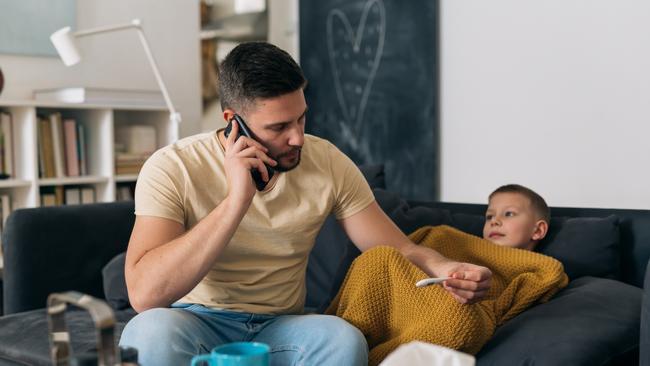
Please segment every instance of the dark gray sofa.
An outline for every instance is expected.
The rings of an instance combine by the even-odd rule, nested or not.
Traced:
[[[541,252],[555,256],[563,262],[572,280],[569,286],[547,303],[533,307],[502,326],[477,356],[479,365],[631,365],[638,364],[643,281],[650,253],[650,211],[571,208],[552,208],[553,217],[548,238],[538,247]],[[132,203],[107,203],[79,206],[68,206],[17,210],[10,216],[3,238],[5,260],[4,281],[4,316],[0,317],[0,365],[49,365],[45,301],[48,293],[74,290],[105,298],[114,309],[119,322],[118,333],[135,312],[128,306],[122,268],[123,258],[115,257],[125,251],[134,218]],[[311,311],[322,311],[336,292],[350,263],[358,252],[331,217],[322,227],[308,266],[306,307]],[[423,225],[447,224],[480,235],[484,205],[425,202],[407,202],[389,191],[374,189],[378,202],[404,232],[408,233]],[[67,315],[74,353],[94,348],[94,337],[90,319],[85,312],[72,310]],[[642,334],[642,345],[647,344],[647,334]],[[374,187],[382,185],[369,179]]]

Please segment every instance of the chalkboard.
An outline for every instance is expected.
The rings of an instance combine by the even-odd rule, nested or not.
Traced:
[[[360,1],[338,0],[300,0],[300,62],[309,83],[305,91],[308,107],[306,132],[328,139],[357,163],[385,163],[387,188],[400,193],[404,198],[426,200],[435,199],[437,195],[438,177],[438,114],[437,1],[364,0]]]

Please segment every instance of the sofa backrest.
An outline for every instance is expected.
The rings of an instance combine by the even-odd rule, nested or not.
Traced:
[[[650,257],[650,210],[590,208],[551,207],[552,217],[584,218],[595,217],[602,218],[614,215],[619,219],[618,223],[620,236],[620,265],[621,271],[620,280],[638,287],[643,287],[645,273]],[[486,205],[478,204],[452,203],[444,202],[411,202],[411,206],[424,205],[448,210],[454,213],[462,213],[472,215],[481,215],[485,213]]]
[[[598,209],[576,208],[552,208],[552,217],[549,234],[535,249],[541,253],[553,256],[562,262],[569,277],[573,279],[584,276],[602,277],[620,280],[638,287],[643,287],[645,267],[650,257],[650,210]],[[336,222],[330,218],[323,226],[318,236],[307,267],[307,291],[306,306],[308,310],[323,311],[337,293],[351,263],[360,253]],[[423,226],[432,225],[449,225],[478,236],[482,235],[486,205],[440,202],[406,201],[396,194],[382,189],[375,189],[374,194],[379,205],[404,233],[408,234]]]
[[[74,290],[83,292],[99,298],[104,298],[101,269],[116,255],[125,251],[134,221],[134,202],[119,202],[77,206],[48,207],[16,210],[9,218],[2,239],[4,250],[4,313],[9,314],[44,307],[47,296],[52,292]],[[324,225],[318,237],[307,268],[307,293],[306,306],[312,310],[323,310],[337,291],[350,263],[359,253],[332,217]],[[650,210],[595,209],[579,208],[552,208],[552,216],[577,217],[598,217],[617,216],[620,235],[620,274],[614,277],[641,288],[646,265],[650,256]],[[473,217],[468,222],[476,223],[476,217],[483,217],[485,205],[435,202],[407,202],[376,189],[375,194],[382,208],[408,233],[425,223],[437,223],[458,224],[448,217]],[[433,213],[422,209],[427,207],[440,209]],[[406,212],[411,220],[400,220]],[[471,232],[472,228],[462,227]]]
[[[103,297],[101,268],[116,255],[126,250],[127,245],[134,221],[134,202],[115,202],[109,203],[20,209],[13,212],[8,219],[2,237],[4,257],[3,292],[4,315],[45,307],[49,293],[76,290],[99,298]]]

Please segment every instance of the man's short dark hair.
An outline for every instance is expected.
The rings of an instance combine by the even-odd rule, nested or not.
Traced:
[[[288,53],[273,45],[265,42],[250,42],[240,44],[231,51],[221,63],[219,73],[219,90],[221,106],[223,110],[230,108],[240,113],[251,107],[257,98],[265,99],[276,97],[293,92],[306,86],[306,80],[301,69]]]
[[[538,217],[549,223],[551,214],[550,209],[544,199],[538,194],[532,190],[528,188],[521,185],[515,184],[508,184],[502,186],[498,188],[488,196],[490,201],[494,195],[500,193],[515,193],[520,194],[529,199],[533,208],[534,212],[538,215]]]

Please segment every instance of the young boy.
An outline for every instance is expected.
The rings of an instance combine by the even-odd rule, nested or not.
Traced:
[[[550,215],[550,210],[545,201],[542,197],[530,189],[516,184],[508,184],[500,187],[490,194],[488,206],[485,216],[485,222],[482,237],[500,245],[528,250],[533,250],[537,243],[544,238],[548,230]]]

